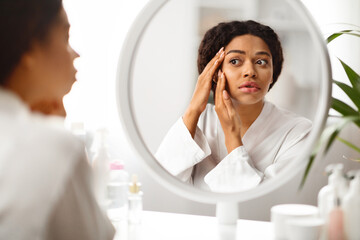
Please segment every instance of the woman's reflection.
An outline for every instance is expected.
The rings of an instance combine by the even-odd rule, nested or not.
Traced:
[[[311,124],[309,120],[282,109],[265,100],[265,96],[276,82],[281,72],[283,60],[282,48],[277,34],[269,27],[253,21],[234,21],[221,23],[207,31],[200,45],[198,55],[198,70],[200,74],[192,99],[185,113],[172,127],[163,140],[156,154],[157,158],[163,167],[183,181],[191,183],[201,188],[219,192],[241,191],[255,187],[266,179],[273,177],[300,153],[305,139],[311,128]],[[215,105],[207,103],[211,90],[214,95]]]

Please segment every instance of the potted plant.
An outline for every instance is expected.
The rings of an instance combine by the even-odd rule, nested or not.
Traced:
[[[350,83],[350,85],[333,79],[333,83],[337,85],[349,98],[355,106],[355,108],[340,100],[334,97],[331,100],[331,108],[340,114],[339,116],[333,116],[329,115],[328,117],[334,117],[339,118],[337,122],[329,126],[324,130],[318,143],[314,149],[310,157],[301,182],[300,189],[304,186],[306,180],[315,158],[324,147],[323,153],[326,154],[336,139],[349,147],[360,153],[360,146],[356,145],[345,139],[339,137],[339,134],[346,125],[353,123],[360,129],[360,76],[353,69],[340,59],[339,60],[342,66]],[[325,40],[329,43],[343,35],[349,35],[353,37],[360,37],[360,31],[355,29],[348,29],[333,33]],[[360,159],[353,159],[354,161],[358,161],[360,164]],[[352,26],[352,28],[357,28],[356,26]],[[360,55],[356,56],[360,58]]]

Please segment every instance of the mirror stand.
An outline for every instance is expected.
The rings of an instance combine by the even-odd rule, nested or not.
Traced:
[[[237,224],[238,216],[238,203],[236,202],[218,202],[216,205],[216,216],[218,219],[219,224],[231,225],[235,225]]]

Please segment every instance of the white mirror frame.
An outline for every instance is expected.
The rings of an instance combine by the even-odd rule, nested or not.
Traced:
[[[130,96],[132,85],[131,83],[134,59],[136,55],[137,46],[148,24],[154,16],[164,4],[172,0],[151,0],[138,15],[128,33],[123,45],[119,60],[117,72],[116,87],[117,104],[122,125],[128,139],[144,164],[151,176],[168,189],[179,195],[195,201],[206,203],[218,203],[218,210],[225,209],[225,212],[236,207],[237,202],[245,201],[259,197],[272,191],[289,181],[300,171],[305,169],[306,164],[311,151],[322,131],[326,121],[330,101],[332,82],[330,62],[325,41],[311,16],[303,5],[299,0],[286,0],[298,13],[301,18],[307,26],[316,49],[319,51],[321,62],[321,75],[320,92],[318,109],[313,122],[313,129],[308,137],[308,140],[302,152],[297,159],[289,164],[286,170],[279,173],[277,177],[261,184],[253,189],[242,192],[230,193],[219,193],[201,190],[182,182],[163,169],[149,150],[143,140],[137,126],[132,108],[132,101]],[[237,215],[232,218],[237,218]]]

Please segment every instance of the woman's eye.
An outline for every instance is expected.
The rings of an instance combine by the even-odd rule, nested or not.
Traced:
[[[233,65],[238,65],[240,62],[240,60],[238,59],[231,59],[229,62]]]
[[[262,59],[260,59],[256,61],[257,64],[262,65],[266,65],[268,62],[269,61]]]

